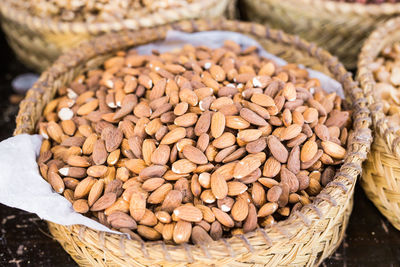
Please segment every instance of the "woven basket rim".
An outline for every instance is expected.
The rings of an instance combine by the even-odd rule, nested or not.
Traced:
[[[334,181],[327,185],[315,199],[312,204],[306,205],[299,211],[290,216],[287,220],[281,221],[267,229],[259,228],[253,232],[231,237],[227,239],[218,240],[213,242],[213,246],[229,246],[239,240],[246,251],[251,252],[255,251],[252,244],[253,239],[263,237],[263,247],[269,247],[271,243],[270,235],[279,240],[288,240],[292,234],[292,230],[299,232],[305,229],[310,230],[312,225],[322,221],[331,208],[339,206],[344,208],[348,202],[343,200],[343,196],[354,187],[357,177],[361,172],[361,163],[365,160],[372,138],[369,128],[370,123],[369,110],[364,107],[366,100],[361,90],[353,80],[351,74],[347,72],[340,62],[328,52],[295,36],[288,35],[280,31],[274,30],[259,24],[219,19],[215,20],[208,20],[184,21],[164,26],[159,26],[134,32],[130,31],[124,33],[123,37],[113,33],[98,37],[71,50],[62,56],[45,72],[41,76],[21,103],[21,108],[17,117],[17,126],[14,134],[31,133],[34,122],[31,113],[37,112],[34,101],[38,98],[43,97],[43,88],[47,88],[57,81],[57,78],[90,59],[97,53],[106,54],[120,47],[118,43],[136,40],[133,47],[148,41],[137,37],[142,36],[153,38],[150,42],[164,38],[167,31],[172,29],[192,32],[206,30],[230,30],[252,35],[253,38],[264,38],[282,45],[290,45],[317,59],[326,66],[342,85],[345,90],[347,96],[351,95],[354,99],[353,105],[354,111],[353,115],[358,117],[353,122],[354,137],[349,140],[348,153]],[[71,228],[79,229],[79,233],[98,234],[119,240],[122,239],[120,235],[113,234],[96,231],[79,225],[75,225]],[[185,244],[185,251],[203,251],[202,247]],[[164,251],[173,250],[179,246],[162,243]],[[137,242],[138,247],[143,247],[143,242],[132,240],[129,242]],[[153,242],[146,242],[146,244],[160,244],[160,241]],[[255,246],[260,246],[256,242]]]
[[[96,22],[74,21],[68,22],[60,21],[50,18],[44,18],[32,15],[25,10],[18,8],[12,6],[9,0],[1,0],[3,1],[0,5],[0,12],[3,17],[14,21],[17,23],[35,31],[48,31],[56,33],[67,33],[71,32],[75,34],[88,32],[91,34],[95,34],[114,31],[119,31],[125,29],[136,29],[144,27],[149,27],[154,26],[154,21],[158,21],[159,17],[166,18],[171,17],[169,12],[181,14],[194,12],[196,10],[207,10],[224,1],[228,2],[233,0],[197,0],[186,6],[175,8],[169,7],[157,12],[147,14],[134,19],[132,18],[126,18],[120,21],[106,22]]]
[[[374,131],[380,136],[383,137],[384,141],[389,149],[399,157],[400,155],[400,134],[395,133],[394,129],[389,127],[386,116],[383,111],[383,101],[374,97],[376,82],[373,74],[369,67],[369,66],[380,53],[376,48],[385,44],[385,37],[395,32],[400,32],[400,17],[398,17],[390,20],[373,31],[364,43],[360,54],[359,54],[357,78],[367,97],[370,108]]]
[[[322,9],[327,12],[334,13],[351,13],[360,14],[383,15],[390,15],[400,13],[400,3],[393,3],[371,4],[352,3],[346,2],[340,2],[328,0],[272,0],[274,1],[287,2],[291,2],[291,4],[301,5],[302,4],[307,5],[311,5],[315,9]],[[245,0],[248,1],[267,1],[265,0]]]

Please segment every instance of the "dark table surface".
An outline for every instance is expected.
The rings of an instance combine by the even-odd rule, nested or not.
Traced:
[[[323,263],[323,266],[400,266],[400,234],[378,211],[366,197],[362,189],[358,185],[355,194],[355,202],[353,211],[344,241],[335,253]],[[5,206],[0,204],[0,266],[77,266],[71,258],[51,236],[48,231],[46,223],[33,214]],[[12,79],[18,75],[29,72],[16,58],[7,44],[2,33],[0,31],[0,56],[2,64],[0,64],[0,141],[11,136],[15,125],[15,118],[19,106],[10,103],[10,96],[14,93],[11,86]]]

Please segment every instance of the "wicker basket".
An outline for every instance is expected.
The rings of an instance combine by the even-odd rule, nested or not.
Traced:
[[[115,32],[124,29],[136,30],[140,28],[162,25],[186,19],[207,18],[212,18],[222,16],[226,10],[232,15],[235,1],[231,0],[199,0],[180,8],[168,8],[158,12],[149,14],[141,17],[126,19],[121,21],[100,23],[70,22],[61,22],[32,16],[26,10],[16,9],[10,5],[10,0],[0,0],[0,13],[2,17],[2,27],[7,36],[7,40],[19,59],[28,66],[38,71],[42,71],[49,66],[60,54],[78,43],[91,37],[110,32]]]
[[[368,5],[353,3],[338,2],[326,0],[243,0],[247,17],[253,21],[263,23],[267,23],[273,27],[281,29],[292,34],[297,34],[306,40],[314,42],[339,57],[347,68],[355,68],[357,63],[357,56],[364,40],[374,28],[390,18],[400,14],[400,4],[392,4]]]
[[[375,81],[372,73],[368,67],[380,53],[383,47],[394,43],[400,41],[400,17],[389,21],[384,25],[374,31],[364,44],[359,58],[358,69],[358,78],[364,91],[368,97],[368,101],[370,106],[374,132],[374,140],[371,151],[364,166],[364,171],[362,179],[362,185],[367,195],[380,211],[396,228],[400,230],[400,136],[389,128],[383,111],[383,106],[379,99],[373,98],[373,92],[375,88]]]
[[[117,265],[154,266],[274,266],[288,265],[295,266],[317,264],[333,253],[343,238],[352,208],[354,187],[361,170],[361,165],[367,154],[371,140],[369,111],[366,107],[366,100],[361,90],[356,85],[351,76],[338,61],[327,52],[298,38],[270,29],[258,24],[222,20],[210,21],[186,21],[166,26],[132,32],[125,32],[97,38],[90,42],[86,43],[62,56],[43,74],[21,103],[15,134],[33,133],[43,108],[53,97],[58,88],[74,79],[79,73],[98,66],[112,55],[114,51],[156,41],[165,38],[166,32],[171,29],[192,32],[212,30],[222,30],[240,32],[257,40],[269,51],[291,62],[300,63],[324,72],[341,82],[348,98],[353,104],[353,115],[354,122],[346,158],[335,179],[318,195],[313,203],[302,208],[300,212],[296,212],[286,220],[265,229],[260,228],[253,232],[213,242],[208,247],[189,245],[168,245],[162,242],[142,242],[135,240],[127,240],[124,236],[100,232],[77,225],[68,227],[49,222],[50,232],[80,265],[113,266]]]

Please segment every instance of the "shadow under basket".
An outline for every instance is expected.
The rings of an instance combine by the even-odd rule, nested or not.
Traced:
[[[374,96],[376,82],[373,74],[369,67],[372,62],[378,57],[384,47],[389,46],[396,42],[400,42],[400,18],[396,18],[389,21],[384,25],[372,33],[365,43],[359,58],[358,67],[358,79],[367,97],[371,113],[373,123],[374,141],[371,146],[371,150],[364,165],[364,170],[361,181],[361,184],[368,197],[385,217],[391,222],[394,227],[400,230],[400,135],[395,133],[388,125],[381,100]]]
[[[226,15],[231,16],[234,12],[235,1],[231,0],[197,0],[182,7],[176,8],[166,8],[153,13],[149,13],[136,17],[113,22],[64,22],[49,18],[43,18],[34,16],[29,14],[28,10],[17,8],[11,5],[10,0],[2,0],[0,5],[1,23],[9,44],[17,55],[18,59],[22,61],[25,65],[37,71],[43,71],[48,67],[63,53],[80,42],[105,33],[116,32],[126,29],[133,30],[167,24],[186,19],[214,18]]]
[[[274,28],[281,29],[288,33],[295,34],[326,49],[334,55],[338,56],[341,61],[348,68],[352,69],[356,67],[357,63],[357,57],[365,39],[377,26],[382,24],[389,19],[400,14],[400,3],[367,4],[351,3],[327,0],[241,0],[244,2],[246,17],[253,21],[267,24]]]
[[[160,242],[146,242],[128,239],[124,236],[96,231],[79,225],[64,226],[49,222],[50,233],[80,265],[113,266],[121,265],[148,266],[285,266],[312,266],[320,263],[334,252],[343,238],[352,208],[354,188],[358,176],[361,172],[361,165],[369,150],[371,139],[369,110],[365,107],[367,103],[362,91],[352,79],[352,75],[348,73],[339,61],[327,52],[296,37],[270,29],[258,24],[223,20],[197,21],[186,21],[166,26],[132,32],[122,32],[97,38],[63,55],[43,74],[27,95],[20,107],[15,134],[34,133],[43,108],[54,96],[58,88],[69,83],[80,73],[99,66],[117,50],[123,50],[140,45],[164,39],[168,30],[178,30],[188,32],[219,30],[238,32],[249,36],[260,42],[268,51],[292,63],[302,64],[308,67],[321,71],[339,81],[343,87],[347,98],[353,105],[353,123],[344,162],[334,180],[325,187],[312,203],[293,213],[287,220],[281,221],[269,228],[259,228],[252,232],[218,240],[206,246],[190,245],[173,245]]]

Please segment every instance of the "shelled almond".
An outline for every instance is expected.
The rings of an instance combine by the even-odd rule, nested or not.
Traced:
[[[24,0],[22,1],[9,1],[14,7],[26,10],[35,16],[46,19],[50,18],[61,21],[84,21],[89,23],[98,22],[114,22],[123,19],[133,18],[155,12],[167,8],[178,8],[183,7],[193,2],[195,0],[115,0],[111,1],[97,0]]]
[[[336,171],[345,158],[350,112],[343,109],[345,105],[337,94],[322,91],[318,79],[309,78],[307,71],[293,64],[278,66],[273,61],[259,57],[255,46],[244,49],[232,41],[226,41],[223,47],[216,49],[186,45],[179,51],[160,53],[154,50],[152,55],[138,55],[135,50],[120,51],[106,61],[101,68],[91,70],[80,75],[66,87],[61,87],[56,98],[47,104],[37,128],[39,133],[45,138],[38,161],[41,173],[57,192],[64,195],[73,205],[74,209],[112,228],[125,232],[135,230],[144,240],[160,240],[175,243],[192,242],[196,244],[227,236],[253,231],[257,226],[266,227],[286,218],[293,212],[310,203],[326,184],[333,180]]]
[[[370,67],[374,74],[374,77],[376,81],[375,91],[374,92],[377,97],[383,101],[383,110],[388,120],[388,125],[398,134],[400,134],[400,59],[400,43],[397,42],[390,46],[384,47],[381,52],[381,53],[371,65]]]

